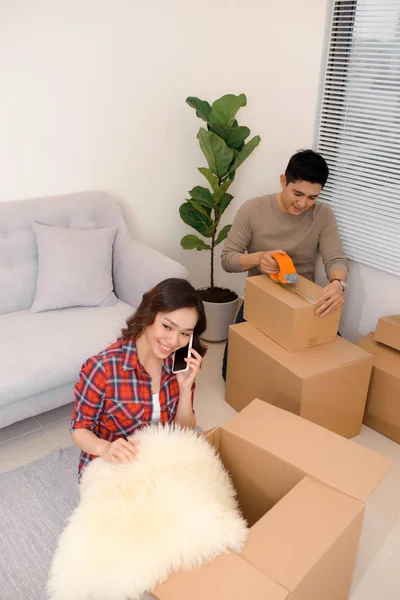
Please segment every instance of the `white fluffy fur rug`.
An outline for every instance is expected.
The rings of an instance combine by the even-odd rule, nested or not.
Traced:
[[[48,590],[51,600],[133,600],[163,581],[173,572],[198,568],[218,555],[229,550],[239,553],[248,537],[247,526],[238,509],[233,486],[217,454],[204,438],[192,431],[158,425],[145,428],[133,436],[140,441],[140,458],[128,464],[114,465],[98,458],[88,466],[82,479],[81,502],[72,514],[66,527],[61,535],[51,568]]]

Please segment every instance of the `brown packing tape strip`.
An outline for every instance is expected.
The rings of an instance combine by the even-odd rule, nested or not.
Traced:
[[[306,302],[312,304],[317,300],[311,296],[308,296],[303,294],[297,290],[293,288],[293,286],[289,284],[284,284],[278,283],[278,285],[279,285],[288,291],[304,300]]]
[[[309,303],[309,304],[313,304],[315,302],[315,298],[311,296],[304,295],[300,292],[292,287],[288,284],[286,287],[290,292],[301,298],[305,301]]]

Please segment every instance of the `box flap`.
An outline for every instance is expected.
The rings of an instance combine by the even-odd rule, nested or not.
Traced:
[[[316,376],[356,361],[370,359],[371,355],[359,347],[342,338],[338,337],[335,341],[303,350],[290,352],[286,350],[281,346],[265,335],[248,322],[231,326],[231,329],[243,338],[253,344],[274,359],[289,369],[293,373],[302,378]]]
[[[258,446],[300,469],[308,476],[363,501],[367,499],[390,468],[390,461],[376,453],[300,417],[257,399],[256,399],[228,422],[221,430],[222,446],[224,431],[228,431]]]
[[[349,590],[358,541],[363,521],[364,503],[323,484],[305,477],[279,502],[252,527],[248,541],[242,553],[243,557],[292,593],[303,587],[301,598],[325,598],[323,590],[330,589],[329,598],[344,598],[343,590]],[[317,578],[313,569],[322,567],[325,571],[325,578]],[[334,578],[328,586],[327,581],[333,576]],[[350,528],[351,536],[345,536]],[[343,581],[337,581],[340,573]],[[340,570],[335,562],[341,564]],[[309,593],[304,594],[306,586]],[[320,563],[325,560],[325,565]]]
[[[388,346],[375,341],[374,334],[370,334],[358,340],[357,345],[374,356],[373,363],[376,368],[390,374],[400,380],[400,352]]]
[[[225,598],[232,600],[289,600],[289,592],[270,579],[247,561],[234,554],[221,555],[201,569],[188,572],[183,572],[172,576],[162,585],[157,587],[152,593],[158,600],[221,600]]]
[[[400,315],[393,315],[391,316],[381,317],[378,321],[377,328],[375,334],[375,340],[398,350],[400,350]]]
[[[245,284],[252,283],[262,290],[267,292],[271,295],[280,300],[285,304],[296,309],[309,307],[311,304],[304,299],[290,292],[289,286],[282,285],[275,282],[267,275],[258,275],[256,276],[248,277]],[[293,289],[298,291],[306,296],[312,297],[316,299],[319,298],[322,292],[322,288],[313,282],[299,275],[299,283],[292,287]]]
[[[378,322],[379,325],[379,321],[388,323],[388,324],[400,329],[400,315],[392,315],[390,316],[380,317],[380,318]]]
[[[215,427],[213,428],[208,430],[203,433],[203,436],[209,443],[211,445],[218,450],[219,450],[220,429],[219,427]]]

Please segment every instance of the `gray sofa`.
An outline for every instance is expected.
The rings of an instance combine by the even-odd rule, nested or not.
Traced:
[[[187,271],[183,266],[132,238],[129,232],[119,203],[109,195],[99,191],[69,195],[0,203],[0,428],[71,402],[73,398],[73,388],[82,365],[86,359],[115,341],[125,320],[140,303],[143,293],[168,276],[187,278]],[[34,300],[38,268],[36,239],[31,227],[35,221],[45,225],[80,229],[117,227],[113,251],[113,284],[118,301],[114,306],[100,307],[78,307],[34,313],[29,310]]]

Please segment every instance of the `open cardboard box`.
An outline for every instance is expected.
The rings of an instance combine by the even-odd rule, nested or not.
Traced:
[[[386,345],[377,342],[372,333],[357,341],[360,347],[373,355],[373,366],[364,417],[364,423],[384,435],[400,443],[400,352]]]
[[[381,317],[378,322],[374,337],[375,341],[382,343],[396,350],[400,351],[400,315],[392,315],[394,316]]]
[[[341,313],[340,308],[323,318],[314,314],[315,306],[291,292],[288,286],[277,284],[268,275],[261,275],[246,278],[244,310],[245,319],[266,335],[289,351],[296,351],[334,341],[337,335]],[[321,287],[299,275],[299,281],[294,289],[306,296],[318,299],[323,291]]]
[[[372,366],[373,357],[364,350],[340,337],[328,344],[296,352],[289,352],[263,334],[250,323],[242,323],[231,326],[229,330],[229,347],[225,401],[239,412],[256,397],[264,401],[294,413],[346,437],[352,437],[359,434],[361,430]]]
[[[256,399],[225,426],[208,432],[207,438],[216,448],[235,485],[242,511],[251,528],[249,540],[240,556],[230,553],[221,556],[199,570],[174,575],[151,593],[159,600],[249,599],[259,600],[344,600],[348,597],[363,519],[365,502],[391,466],[387,459],[306,420]]]

